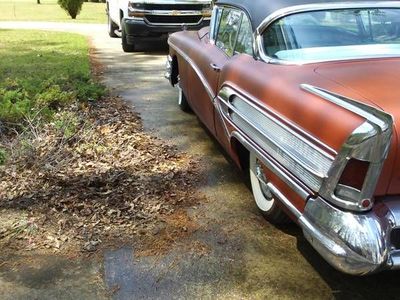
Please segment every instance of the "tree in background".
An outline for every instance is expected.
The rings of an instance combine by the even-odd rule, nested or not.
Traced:
[[[80,13],[84,0],[58,0],[58,4],[70,15],[72,19],[76,19],[76,16]]]

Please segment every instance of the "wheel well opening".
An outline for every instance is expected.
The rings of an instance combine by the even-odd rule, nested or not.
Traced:
[[[178,82],[179,68],[178,61],[176,56],[173,56],[172,61],[172,66],[171,81],[172,85],[176,85]]]
[[[233,138],[231,142],[232,147],[237,156],[239,161],[240,167],[242,170],[243,171],[248,170],[249,166],[249,150],[240,143],[237,139]]]

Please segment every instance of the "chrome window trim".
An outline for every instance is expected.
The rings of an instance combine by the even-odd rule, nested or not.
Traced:
[[[213,9],[210,24],[210,28],[209,39],[211,44],[215,45],[216,36],[218,32],[219,26],[219,22],[217,25],[217,17],[219,13],[223,13],[219,11],[217,15],[217,11],[222,10],[222,7],[215,5]]]
[[[263,20],[261,24],[257,28],[255,32],[254,48],[255,48],[257,56],[262,60],[268,63],[274,64],[291,65],[300,65],[325,62],[354,60],[355,58],[343,59],[322,60],[308,61],[289,61],[272,58],[266,54],[263,44],[263,39],[262,35],[267,28],[279,19],[297,13],[327,10],[367,8],[400,8],[400,1],[390,1],[378,2],[366,1],[361,3],[355,2],[329,3],[319,4],[311,4],[292,6],[281,9],[271,14]],[[387,56],[369,55],[371,56],[357,57],[356,59],[381,58]],[[400,56],[389,56],[392,57],[400,57]]]
[[[323,89],[306,84],[302,84],[301,88],[306,91],[356,114],[366,121],[356,128],[343,145],[334,162],[328,176],[323,183],[320,194],[329,201],[346,209],[352,210],[363,211],[369,210],[373,204],[373,194],[379,179],[384,162],[388,154],[393,130],[393,116],[373,107]],[[353,158],[371,163],[360,192],[352,197],[359,196],[351,201],[347,199],[341,198],[335,194],[335,189],[339,187],[338,183],[349,159]],[[363,207],[361,202],[366,199],[371,200],[369,207]]]

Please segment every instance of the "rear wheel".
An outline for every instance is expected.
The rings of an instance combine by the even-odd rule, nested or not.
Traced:
[[[108,33],[110,37],[114,38],[118,37],[116,33],[115,32],[117,29],[118,31],[118,25],[113,22],[109,14],[109,12],[107,13],[108,21]]]
[[[135,45],[133,44],[128,44],[127,40],[126,33],[124,26],[122,26],[121,39],[122,37],[122,48],[124,52],[134,52],[135,50]]]
[[[254,153],[250,152],[249,164],[250,180],[255,201],[258,208],[264,217],[266,219],[271,223],[276,224],[280,224],[288,222],[289,220],[288,216],[282,211],[277,202],[278,201],[272,193],[270,189],[267,184],[268,182],[263,169],[261,163],[258,159]]]

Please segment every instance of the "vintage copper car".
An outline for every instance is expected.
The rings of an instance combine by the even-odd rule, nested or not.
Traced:
[[[270,222],[283,222],[287,214],[301,226],[308,241],[332,266],[344,272],[356,275],[363,275],[383,270],[400,268],[400,23],[400,1],[350,1],[346,2],[313,0],[218,0],[215,5],[210,26],[197,31],[182,31],[169,36],[170,53],[168,59],[166,76],[179,90],[179,104],[183,110],[192,109],[240,167],[249,171],[254,198],[261,211]]]

